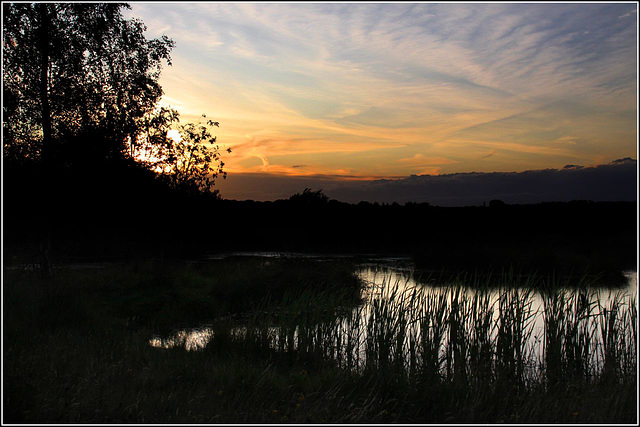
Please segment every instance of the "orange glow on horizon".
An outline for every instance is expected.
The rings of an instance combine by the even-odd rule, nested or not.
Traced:
[[[221,149],[231,148],[232,154],[222,156],[228,174],[265,174],[294,177],[331,176],[338,180],[394,179],[411,175],[437,175],[468,172],[511,172],[606,163],[618,158],[637,158],[637,21],[633,4],[610,4],[597,9],[587,4],[568,5],[574,20],[560,19],[553,4],[517,5],[480,4],[466,5],[463,11],[452,4],[322,4],[177,4],[149,5],[134,2],[129,15],[142,19],[149,27],[149,38],[165,34],[177,42],[170,67],[164,67],[160,81],[165,94],[160,105],[173,107],[181,113],[181,122],[196,121],[202,113],[221,124],[215,131]]]

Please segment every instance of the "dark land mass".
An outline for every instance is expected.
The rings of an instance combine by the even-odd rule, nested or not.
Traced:
[[[354,254],[400,254],[412,256],[417,267],[427,270],[481,272],[515,269],[527,274],[532,272],[563,275],[603,274],[610,280],[623,280],[620,271],[637,268],[637,202],[596,202],[582,200],[511,206],[498,200],[487,201],[486,206],[452,207],[431,206],[427,203],[381,204],[364,202],[352,204],[331,200],[320,191],[306,190],[287,199],[268,202],[222,200],[210,194],[190,194],[173,190],[157,179],[152,172],[127,165],[92,164],[77,168],[59,168],[46,172],[36,167],[4,168],[4,234],[5,262],[38,262],[44,238],[50,241],[52,263],[91,260],[127,260],[139,258],[191,258],[231,251],[279,251]]]

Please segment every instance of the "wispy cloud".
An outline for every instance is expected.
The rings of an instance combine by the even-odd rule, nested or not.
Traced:
[[[434,157],[426,156],[420,153],[418,153],[413,156],[408,158],[403,158],[396,161],[399,163],[415,166],[438,165],[456,163],[455,161],[447,158],[441,157]]]
[[[492,169],[558,167],[568,163],[591,163],[636,154],[637,33],[635,4],[473,4],[405,3],[401,4],[317,3],[287,4],[235,3],[134,3],[128,15],[140,17],[148,25],[151,38],[165,33],[176,41],[173,66],[164,70],[161,82],[165,90],[164,103],[178,108],[187,121],[205,113],[221,122],[218,140],[234,149],[226,162],[229,172],[258,171],[293,174],[320,173],[351,173],[362,176],[411,174],[424,172],[445,173]],[[452,159],[441,164],[429,163],[430,159]],[[250,162],[252,158],[262,159],[260,166]]]
[[[269,200],[284,199],[305,188],[321,189],[331,198],[356,204],[363,200],[373,202],[425,202],[439,206],[453,206],[480,205],[494,199],[500,199],[508,203],[534,203],[554,201],[587,200],[600,201],[637,200],[637,187],[635,178],[637,173],[637,160],[625,158],[601,165],[587,166],[569,164],[557,169],[528,170],[520,172],[462,173],[437,175],[425,174],[397,179],[375,179],[353,180],[320,175],[290,176],[267,174],[238,174],[219,184],[222,196],[229,199],[241,199]]]
[[[494,149],[490,149],[488,153],[480,157],[482,159],[486,159],[494,155],[495,154],[495,150]]]
[[[637,9],[635,9],[631,11],[626,13],[625,14],[618,17],[619,19],[630,17],[637,13]]]

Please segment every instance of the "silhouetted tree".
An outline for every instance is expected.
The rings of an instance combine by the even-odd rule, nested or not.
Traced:
[[[220,149],[216,142],[217,138],[211,132],[212,126],[219,127],[219,123],[208,119],[205,123],[188,123],[177,127],[179,134],[179,139],[168,138],[164,134],[164,140],[160,143],[152,143],[148,145],[152,158],[157,159],[153,164],[170,184],[174,188],[190,193],[210,193],[218,196],[218,190],[213,189],[216,178],[220,175],[226,180],[227,173],[223,169],[224,163],[220,158]],[[231,153],[231,149],[226,149],[227,153]],[[207,118],[203,113],[202,117]]]
[[[147,27],[137,19],[125,20],[119,11],[129,5],[110,3],[95,4],[79,3],[5,3],[3,29],[4,102],[3,106],[4,154],[8,159],[33,158],[48,161],[61,156],[60,148],[66,140],[81,135],[89,129],[99,129],[104,142],[100,155],[105,158],[122,158],[127,156],[130,143],[138,137],[146,116],[153,113],[163,92],[158,82],[163,60],[170,64],[170,52],[175,43],[164,35],[159,39],[147,40],[143,34]]]
[[[329,201],[329,197],[322,193],[322,189],[316,190],[318,191],[313,191],[309,188],[305,188],[302,193],[297,193],[291,196],[289,200],[292,202],[300,204],[323,204]]]
[[[33,172],[35,185],[12,194],[27,193],[34,219],[33,229],[39,230],[41,265],[44,276],[51,276],[50,248],[52,231],[62,211],[81,210],[87,193],[70,194],[83,185],[66,185],[75,180],[95,183],[89,191],[111,202],[111,216],[136,214],[127,205],[133,200],[132,191],[122,191],[127,177],[147,180],[147,175],[136,173],[140,166],[155,172],[180,191],[218,193],[212,189],[215,178],[222,174],[226,178],[215,137],[209,129],[218,122],[178,125],[179,141],[168,137],[169,130],[179,122],[177,111],[157,105],[163,93],[158,81],[163,63],[171,64],[170,52],[175,43],[167,37],[147,40],[144,35],[147,27],[138,19],[123,19],[121,12],[128,4],[102,3],[3,3],[3,157],[14,170]],[[62,192],[67,192],[64,199],[71,205],[60,205]]]
[[[168,131],[180,121],[176,110],[156,106],[163,92],[158,82],[163,61],[171,65],[170,52],[175,43],[164,35],[158,39],[147,40],[144,35],[145,25],[137,19],[125,20],[120,11],[128,4],[19,3],[4,4],[3,41],[4,89],[3,154],[9,161],[38,160],[58,166],[89,165],[110,160],[135,162],[169,177],[173,187],[210,191],[215,179],[221,174],[226,177],[215,140],[208,128],[200,123],[179,126],[180,142],[167,138]],[[218,126],[218,122],[208,121],[208,126]]]

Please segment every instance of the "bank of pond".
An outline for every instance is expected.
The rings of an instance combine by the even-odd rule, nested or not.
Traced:
[[[478,273],[453,273],[419,271],[408,257],[304,256],[246,253],[210,257],[186,262],[148,261],[135,263],[68,265],[56,269],[53,279],[46,281],[27,268],[13,266],[4,270],[4,422],[49,423],[53,422],[266,423],[391,423],[635,423],[637,419],[637,272],[625,271],[626,283],[609,286],[601,277],[584,275],[579,279],[512,270]]]

